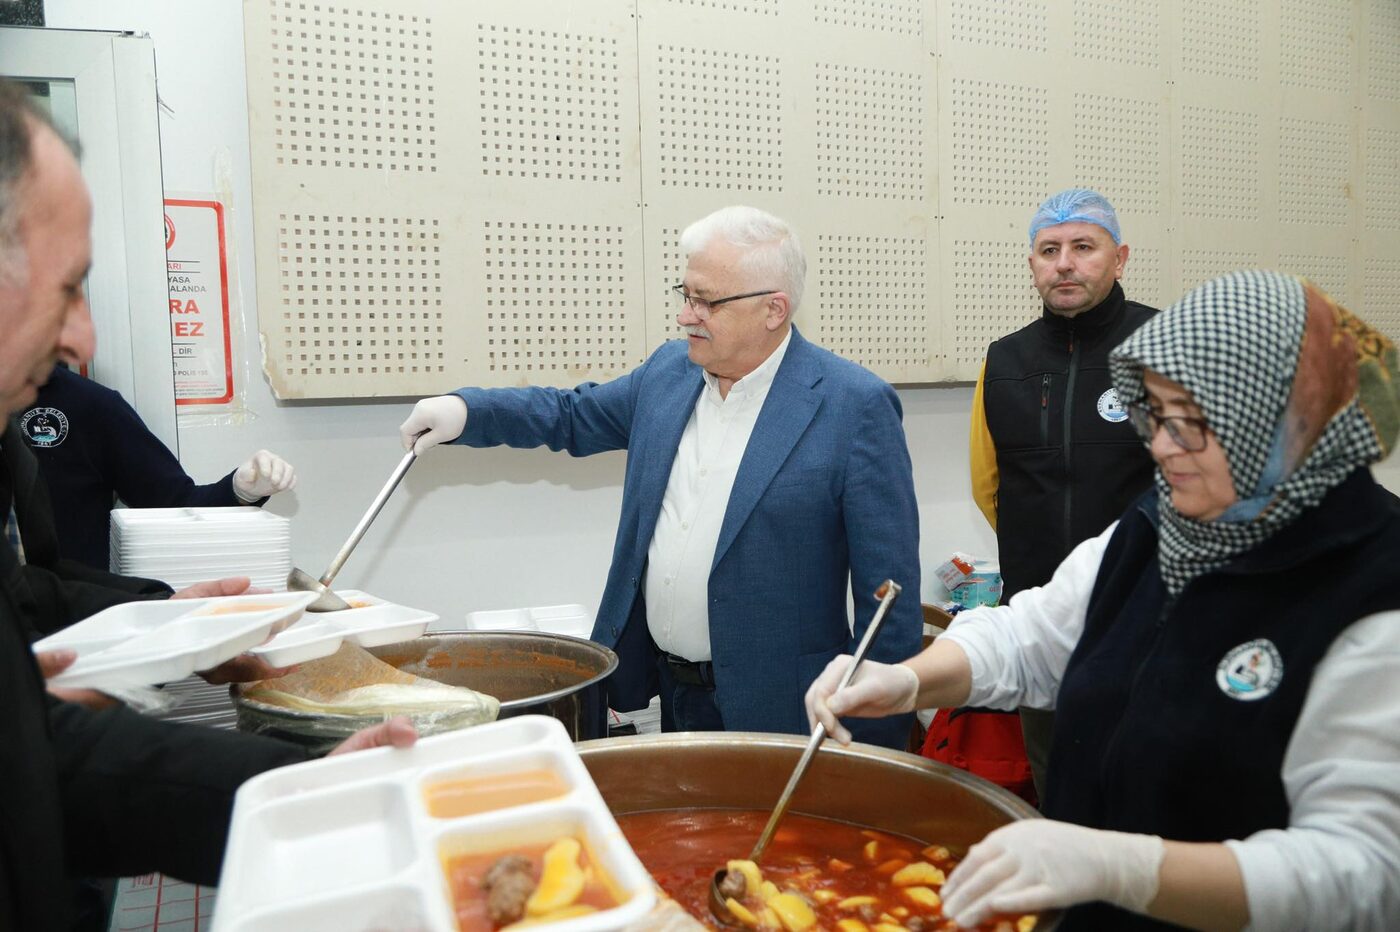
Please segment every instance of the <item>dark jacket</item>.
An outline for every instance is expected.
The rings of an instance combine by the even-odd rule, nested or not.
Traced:
[[[1112,390],[1107,354],[1156,311],[1126,299],[1118,284],[1099,306],[1068,319],[1046,310],[1040,319],[991,344],[982,378],[985,419],[995,447],[998,474],[996,525],[1004,601],[1023,589],[1044,584],[1077,543],[1101,533],[1151,482],[1153,463]]]
[[[55,519],[51,499],[33,453],[20,439],[18,425],[12,422],[0,440],[0,513],[12,502],[25,552],[25,563],[20,571],[27,585],[16,595],[23,600],[22,611],[38,625],[33,633],[44,636],[114,605],[141,599],[168,598],[173,592],[162,581],[113,574],[61,556],[55,529]]]
[[[232,486],[233,471],[213,484],[198,485],[186,473],[173,453],[147,428],[133,408],[116,392],[58,365],[35,401],[19,418],[20,432],[33,448],[54,501],[60,508],[54,513],[60,555],[103,571],[109,567],[109,513],[116,497],[132,507],[190,507],[243,505]]]
[[[0,929],[31,930],[66,929],[70,876],[126,876],[158,871],[196,883],[217,883],[235,791],[244,780],[271,768],[308,759],[302,749],[270,739],[148,719],[121,707],[97,713],[47,697],[29,646],[21,602],[35,603],[8,543],[0,542],[0,743],[5,759],[0,769]]]
[[[1160,577],[1155,492],[1128,512],[1109,541],[1088,607],[1085,628],[1066,669],[1059,692],[1045,815],[1095,828],[1159,835],[1172,840],[1218,842],[1288,825],[1290,812],[1281,774],[1284,755],[1310,687],[1313,671],[1339,634],[1362,617],[1400,608],[1400,576],[1394,569],[1400,546],[1400,504],[1362,467],[1289,526],[1220,570],[1195,578],[1175,600],[1169,598]],[[1071,910],[1062,929],[1150,929],[1166,925],[1097,904]]]

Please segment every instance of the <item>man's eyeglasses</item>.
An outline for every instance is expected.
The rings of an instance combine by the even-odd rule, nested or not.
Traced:
[[[1205,449],[1207,442],[1208,423],[1203,419],[1185,416],[1174,416],[1162,415],[1154,411],[1145,403],[1137,402],[1125,405],[1130,421],[1145,443],[1150,446],[1159,428],[1164,426],[1169,436],[1178,446],[1189,452],[1199,452]]]
[[[732,302],[748,298],[777,294],[779,290],[769,290],[746,293],[713,300],[706,300],[686,292],[683,284],[678,284],[669,289],[681,306],[688,306],[695,315],[703,321],[709,319],[716,308]]]

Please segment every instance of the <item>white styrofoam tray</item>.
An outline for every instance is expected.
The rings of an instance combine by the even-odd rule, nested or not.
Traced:
[[[77,660],[62,673],[48,680],[51,686],[98,689],[148,685],[179,680],[195,672],[210,669],[254,647],[296,620],[315,597],[316,593],[286,592],[199,599],[140,601],[113,606],[32,645],[36,652],[67,648],[77,651]]]
[[[346,640],[366,648],[398,643],[421,636],[438,616],[429,612],[391,603],[357,590],[339,590],[336,594],[351,604],[368,603],[339,612],[307,613],[296,623],[268,642],[250,651],[277,668],[329,656],[337,652]]]
[[[420,740],[412,749],[379,748],[266,772],[242,785],[236,797],[214,920],[214,932],[365,932],[372,929],[417,929],[451,931],[457,928],[445,862],[457,854],[502,852],[571,835],[585,842],[590,856],[610,875],[625,898],[619,907],[538,927],[553,932],[614,932],[646,915],[656,903],[652,880],[626,841],[559,721],[544,716],[524,716]],[[424,795],[428,786],[465,777],[518,772],[546,768],[560,776],[569,790],[562,797],[456,818],[430,816]]]

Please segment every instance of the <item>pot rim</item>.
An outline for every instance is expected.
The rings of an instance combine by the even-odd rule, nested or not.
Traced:
[[[499,703],[502,713],[515,711],[553,702],[579,692],[604,680],[616,670],[620,661],[612,649],[591,639],[546,632],[505,630],[497,631],[454,629],[440,629],[423,634],[424,638],[446,635],[461,637],[490,636],[497,637],[507,636],[513,640],[553,642],[565,641],[587,645],[608,660],[602,671],[587,679],[565,688]],[[383,720],[378,716],[356,716],[334,713],[318,713],[292,709],[242,697],[242,684],[231,684],[229,688],[230,698],[235,705],[290,720],[313,720],[330,724],[366,722],[372,724]],[[380,645],[387,648],[394,645]]]
[[[993,806],[1012,813],[1019,819],[1044,818],[1038,810],[1010,791],[961,769],[908,752],[857,742],[846,747],[828,739],[818,753],[861,759],[875,758],[888,765],[904,770],[934,774]],[[610,737],[579,742],[575,746],[586,759],[589,752],[624,751],[628,748],[653,746],[694,748],[708,746],[766,748],[791,751],[795,759],[808,743],[809,737],[775,733],[725,731],[721,732],[678,732]],[[690,808],[730,808],[692,806]]]

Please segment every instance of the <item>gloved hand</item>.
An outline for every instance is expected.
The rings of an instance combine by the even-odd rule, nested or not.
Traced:
[[[1160,866],[1166,850],[1160,837],[1091,829],[1063,822],[1032,818],[1001,827],[973,847],[942,888],[943,913],[961,927],[972,928],[988,920],[993,914],[1016,915],[1101,900],[1142,914],[1158,893]]]
[[[296,485],[296,475],[293,467],[280,457],[266,450],[259,450],[235,471],[233,479],[234,491],[240,500],[251,503],[276,493],[289,490]]]
[[[443,395],[423,399],[417,402],[409,416],[400,426],[401,441],[405,451],[416,448],[419,455],[436,445],[457,439],[465,429],[467,417],[467,405],[459,395]]]
[[[805,702],[810,725],[814,728],[818,721],[824,724],[828,735],[845,744],[851,743],[852,735],[836,718],[842,715],[875,718],[913,711],[920,685],[918,677],[914,670],[903,664],[889,665],[865,659],[850,685],[833,696],[839,681],[854,659],[849,655],[841,655],[832,660],[806,693]]]

